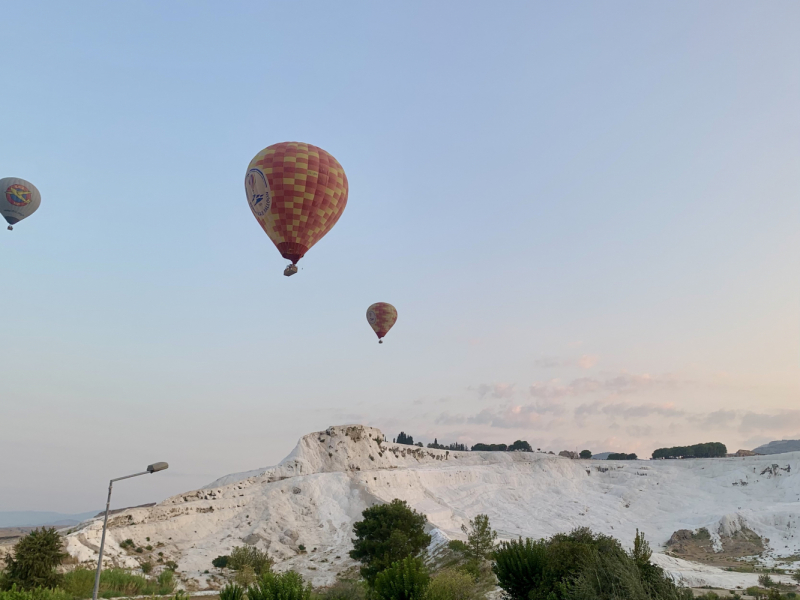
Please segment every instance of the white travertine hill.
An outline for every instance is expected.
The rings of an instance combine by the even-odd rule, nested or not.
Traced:
[[[106,546],[108,562],[134,567],[149,555],[127,553],[118,543],[130,537],[139,546],[154,545],[151,558],[177,561],[181,573],[203,587],[208,586],[212,559],[246,542],[267,550],[280,570],[295,569],[318,586],[332,582],[338,573],[355,565],[348,557],[353,524],[367,506],[400,498],[428,516],[436,541],[464,537],[459,527],[477,514],[486,513],[502,538],[543,537],[584,525],[630,544],[637,528],[644,532],[656,552],[678,529],[708,528],[715,542],[745,526],[768,540],[767,564],[780,556],[800,555],[800,453],[742,458],[657,461],[609,461],[573,460],[543,453],[501,452],[453,452],[387,443],[379,429],[353,424],[303,436],[294,450],[280,465],[222,477],[205,488],[169,498],[153,507],[129,509],[110,518]],[[654,553],[654,560],[691,585],[755,585],[757,575],[729,572]],[[82,561],[96,561],[103,519],[95,519],[68,536],[68,551]]]

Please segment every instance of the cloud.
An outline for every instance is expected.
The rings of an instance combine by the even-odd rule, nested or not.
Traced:
[[[534,366],[542,368],[577,367],[584,369],[589,369],[596,365],[598,361],[598,356],[585,354],[577,358],[568,358],[546,357],[534,361]]]
[[[549,399],[569,397],[575,397],[597,393],[616,395],[631,394],[651,389],[660,389],[677,388],[680,382],[676,379],[669,376],[652,376],[648,374],[641,375],[625,373],[604,378],[578,377],[563,385],[558,378],[547,382],[536,382],[529,387],[529,394],[534,397]]]
[[[462,415],[452,415],[447,412],[443,412],[436,418],[435,423],[439,425],[451,425],[462,424],[466,422],[466,418]]]
[[[784,410],[777,413],[771,414],[748,412],[742,414],[739,430],[742,433],[751,433],[756,431],[767,432],[772,432],[774,436],[784,432],[800,430],[800,410]]]
[[[543,416],[548,414],[559,415],[564,412],[564,407],[551,403],[533,403],[524,405],[510,403],[502,407],[498,408],[485,409],[468,419],[468,423],[503,428],[545,428]]]
[[[480,398],[482,399],[488,396],[499,399],[506,398],[510,398],[514,395],[516,384],[502,383],[494,383],[490,384],[480,384],[474,388],[471,387],[467,389],[473,389],[477,391]]]
[[[590,404],[582,404],[575,409],[575,414],[577,418],[596,415],[604,415],[614,417],[619,417],[625,420],[635,418],[644,418],[656,415],[664,417],[679,417],[687,414],[683,410],[676,408],[672,403],[660,404],[651,403],[649,404],[632,404],[624,402],[612,403],[595,402]]]

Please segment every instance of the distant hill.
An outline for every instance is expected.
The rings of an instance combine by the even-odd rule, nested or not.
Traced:
[[[608,456],[613,453],[611,452],[605,452],[601,453],[595,454],[592,455],[592,459],[601,460],[607,460]]]
[[[800,440],[782,440],[780,441],[773,441],[758,447],[753,450],[754,453],[766,455],[777,454],[800,451]]]
[[[0,511],[0,527],[32,527],[48,525],[49,526],[68,527],[79,523],[96,515],[98,511],[74,514],[67,514],[55,512],[41,511]]]

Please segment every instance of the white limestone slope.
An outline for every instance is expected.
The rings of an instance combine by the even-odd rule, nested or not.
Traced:
[[[332,581],[337,573],[353,565],[348,556],[352,525],[367,506],[400,498],[427,515],[439,541],[463,537],[459,527],[477,514],[486,513],[502,538],[546,536],[584,525],[630,544],[638,527],[657,551],[675,530],[707,527],[713,536],[728,534],[744,525],[769,540],[768,561],[800,552],[800,453],[727,459],[616,462],[569,459],[541,453],[451,452],[386,443],[380,430],[362,426],[338,426],[302,437],[294,451],[277,466],[223,477],[205,488],[169,498],[153,507],[132,509],[111,517],[106,547],[110,561],[136,567],[137,557],[122,550],[118,543],[129,537],[144,547],[147,536],[166,559],[177,561],[181,571],[205,584],[212,559],[244,543],[259,545],[276,560],[278,569],[293,568],[320,586]],[[755,585],[756,576],[694,565],[657,554],[654,559],[679,578],[696,585]],[[102,522],[96,519],[68,536],[68,551],[82,560],[95,560]],[[298,553],[301,543],[309,552]]]

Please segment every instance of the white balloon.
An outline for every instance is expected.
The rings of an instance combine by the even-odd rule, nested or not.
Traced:
[[[39,208],[41,200],[40,192],[34,185],[24,179],[9,177],[0,179],[0,212],[9,224],[8,230],[11,230],[13,225],[31,215]]]

